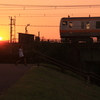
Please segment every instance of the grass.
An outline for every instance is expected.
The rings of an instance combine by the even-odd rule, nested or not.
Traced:
[[[8,89],[5,93],[0,96],[0,100],[100,100],[100,87],[95,86],[97,85],[92,85],[92,86],[89,84],[84,82],[84,81],[81,77],[76,75],[77,77],[75,78],[73,73],[69,72],[66,73],[68,74],[63,74],[61,73],[59,68],[56,68],[60,71],[54,70],[53,71],[54,66],[51,67],[53,68],[43,67],[34,67],[27,73],[14,84],[13,83],[12,87]],[[44,66],[46,66],[45,64]]]

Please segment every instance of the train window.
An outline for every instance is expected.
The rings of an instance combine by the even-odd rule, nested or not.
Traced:
[[[86,22],[86,29],[90,29],[90,23],[88,22]]]
[[[73,24],[72,22],[69,22],[69,28],[72,28]]]
[[[96,24],[96,28],[100,28],[100,21],[97,21]]]
[[[84,22],[81,22],[81,29],[84,29]]]
[[[63,25],[67,25],[67,21],[63,21],[62,24]]]

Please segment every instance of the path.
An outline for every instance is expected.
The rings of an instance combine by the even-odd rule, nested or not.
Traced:
[[[32,64],[28,64],[28,66],[23,65],[21,64],[17,66],[13,64],[0,64],[0,94],[1,94],[15,82],[21,77],[30,69],[34,66]]]

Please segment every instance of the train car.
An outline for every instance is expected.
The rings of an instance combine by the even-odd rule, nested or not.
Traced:
[[[60,23],[60,34],[61,40],[65,40],[65,42],[78,42],[80,41],[93,42],[93,37],[95,37],[98,39],[96,40],[100,42],[100,17],[68,17],[66,18],[61,18]]]

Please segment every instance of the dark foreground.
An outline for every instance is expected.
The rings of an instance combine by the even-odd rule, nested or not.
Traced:
[[[0,64],[0,94],[4,93],[7,88],[8,88],[21,77],[29,70],[32,69],[30,68],[34,66],[30,64],[27,66],[20,64],[17,66],[13,64]]]

